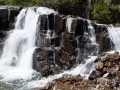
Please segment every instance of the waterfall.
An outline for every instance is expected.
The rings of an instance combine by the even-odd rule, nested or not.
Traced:
[[[15,29],[10,31],[10,33],[5,42],[5,43],[2,55],[0,59],[0,80],[3,81],[9,81],[22,79],[28,81],[26,80],[31,80],[32,77],[37,78],[33,75],[36,74],[36,71],[32,69],[33,61],[33,54],[36,47],[36,34],[39,29],[41,21],[39,24],[39,19],[38,19],[40,15],[45,14],[47,15],[52,13],[57,14],[59,13],[53,10],[54,9],[50,9],[43,7],[33,7],[31,8],[26,8],[22,9],[20,13],[17,17],[17,19],[15,25]],[[60,74],[48,77],[47,79],[42,78],[38,84],[45,83],[54,79],[58,78],[64,74],[66,73],[75,75],[80,74],[86,78],[88,78],[89,75],[94,68],[94,63],[93,63],[96,57],[97,56],[92,56],[98,54],[98,45],[96,42],[95,31],[90,21],[89,20],[87,21],[88,27],[87,25],[88,30],[87,31],[85,26],[84,29],[84,34],[83,36],[87,37],[87,40],[85,44],[86,46],[85,53],[91,56],[87,59],[86,59],[84,63],[82,63],[75,68],[69,71],[66,71]],[[47,17],[47,31],[45,40],[47,43],[47,39],[49,41],[50,39],[55,37],[55,33],[54,32],[49,26],[49,17]],[[77,56],[76,63],[78,63],[78,59],[80,58],[81,48],[80,50],[79,43],[80,43],[78,39],[80,38],[76,37],[77,42],[77,46],[76,50],[78,55]],[[20,90],[26,90],[27,85],[29,85],[30,88],[35,87],[35,85],[29,83],[25,86],[25,89],[23,89],[24,87]],[[50,50],[54,50],[51,45],[49,48]],[[54,64],[56,64],[55,61],[55,53],[54,56]],[[71,21],[72,20],[68,21],[71,22]],[[61,34],[64,35],[64,34],[65,33]],[[63,41],[63,36],[62,39]],[[68,28],[70,28],[69,26]]]
[[[16,79],[26,79],[33,74],[32,63],[33,63],[32,58],[34,50],[36,47],[35,43],[36,41],[36,33],[39,28],[38,29],[39,24],[37,23],[38,21],[38,17],[43,14],[49,14],[51,13],[58,14],[58,12],[56,12],[52,9],[47,8],[43,7],[38,7],[40,8],[34,7],[30,8],[28,8],[22,9],[17,18],[15,25],[15,29],[11,31],[10,30],[10,34],[6,40],[5,43],[2,55],[0,59],[0,75],[3,79],[7,80]],[[5,70],[6,69],[8,70]]]
[[[90,51],[91,54],[89,55],[98,55],[99,50],[99,46],[96,42],[95,30],[93,26],[92,25],[90,20],[86,21],[88,22],[88,31],[90,42],[90,46],[89,47],[91,48]]]
[[[108,33],[110,38],[114,45],[113,47],[115,51],[116,50],[120,51],[120,39],[119,41],[120,35],[120,27],[114,27],[113,25],[109,25],[111,26],[108,26]]]
[[[82,64],[81,64],[74,68],[70,70],[66,71],[65,71],[62,73],[52,76],[46,77],[48,78],[45,77],[40,80],[35,80],[37,81],[30,82],[19,90],[25,90],[26,88],[30,89],[28,88],[42,87],[43,87],[49,82],[50,82],[55,79],[62,77],[62,75],[67,74],[78,75],[79,74],[85,78],[86,80],[88,78],[90,73],[91,73],[94,68],[94,64],[93,66],[94,60],[98,57],[94,56],[93,56],[88,59],[86,59],[86,62]]]

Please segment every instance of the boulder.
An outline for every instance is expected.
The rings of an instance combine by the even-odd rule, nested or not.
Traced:
[[[97,78],[96,81],[97,84],[104,85],[109,85],[110,84],[110,80],[105,78]]]
[[[100,70],[103,69],[104,65],[104,63],[100,62],[96,65],[96,70]]]
[[[91,74],[89,75],[89,79],[92,80],[94,79],[102,76],[102,72],[101,71],[93,70]]]
[[[112,79],[112,83],[113,87],[118,87],[120,83],[120,81],[116,79]]]

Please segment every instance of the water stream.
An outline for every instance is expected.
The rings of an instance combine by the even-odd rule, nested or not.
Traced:
[[[0,59],[0,88],[4,89],[5,90],[16,90],[22,86],[20,85],[25,85],[25,83],[32,80],[38,76],[37,72],[36,71],[32,69],[33,61],[32,59],[33,53],[36,47],[35,43],[36,39],[36,33],[38,29],[39,24],[37,23],[38,21],[38,17],[43,14],[49,14],[51,13],[58,14],[58,12],[56,12],[52,9],[47,8],[43,7],[31,7],[33,8],[28,8],[22,9],[17,18],[17,20],[15,24],[15,29],[10,31],[10,34],[6,40],[5,43],[2,55]]]
[[[33,60],[32,59],[33,53],[36,47],[35,43],[36,41],[36,33],[39,28],[40,23],[38,23],[38,19],[40,15],[45,14],[50,14],[52,13],[57,14],[59,13],[51,9],[43,7],[31,7],[33,8],[28,8],[22,9],[20,13],[17,17],[17,19],[15,25],[15,29],[10,31],[10,33],[5,42],[5,43],[2,55],[0,59],[0,90],[25,90],[36,87],[43,86],[54,79],[61,77],[64,74],[74,74],[72,75],[82,74],[80,75],[87,79],[89,75],[92,71],[94,68],[94,63],[93,63],[96,57],[97,56],[92,56],[98,54],[98,50],[99,45],[96,42],[95,32],[93,27],[92,26],[90,21],[86,21],[88,22],[88,31],[84,31],[84,36],[86,36],[89,38],[90,42],[88,43],[87,44],[90,49],[90,52],[85,52],[89,55],[90,55],[88,59],[83,63],[82,63],[75,68],[68,71],[63,71],[65,72],[52,76],[47,77],[49,78],[41,78],[39,73],[32,69],[33,65],[32,67]],[[108,27],[109,36],[111,40],[114,44],[114,49],[116,50],[120,50],[120,44],[119,40],[120,36],[119,28],[114,28],[113,26],[109,26],[111,27]],[[51,38],[54,37],[54,31],[52,35],[51,36],[51,32],[48,27],[48,30],[46,36],[46,40]],[[80,50],[77,46],[76,50],[78,50],[78,54],[77,59],[81,58],[80,57],[79,55],[80,51]],[[78,45],[79,43],[78,38],[76,38],[77,42]]]

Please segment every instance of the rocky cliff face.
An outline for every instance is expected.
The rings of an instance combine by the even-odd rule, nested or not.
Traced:
[[[20,9],[20,7],[6,6],[0,6],[0,55],[1,55],[4,44],[5,38],[7,37],[8,33],[8,31],[14,28],[14,23],[16,18],[19,13]]]
[[[20,8],[20,7],[6,6],[0,6],[0,30],[4,30],[13,29],[14,27],[14,23],[16,18],[15,17],[19,14]]]
[[[88,55],[97,55],[102,52],[111,50],[112,48],[112,43],[109,38],[108,34],[107,25],[101,25],[83,18],[73,16],[55,15],[51,14],[49,15],[40,15],[38,21],[39,26],[38,29],[36,42],[36,46],[38,47],[35,51],[33,55],[33,68],[39,72],[41,72],[42,76],[46,76],[51,75],[62,72],[62,70],[67,70],[79,64],[87,58],[88,58]],[[5,30],[9,30],[13,28],[14,28],[14,24],[15,18],[18,14],[20,10],[20,8],[18,7],[13,7],[3,6],[1,7],[0,8],[0,31],[1,29],[0,34],[1,41],[0,48],[1,46],[1,51],[2,53],[2,48],[4,44],[4,39],[5,39],[7,35],[7,31]]]
[[[47,16],[45,15],[39,16],[39,20],[38,23],[40,23],[39,31],[37,33],[37,39],[36,44],[38,48],[35,51],[33,57],[33,68],[39,72],[41,72],[42,76],[46,76],[55,74],[61,72],[63,71],[61,70],[67,70],[81,63],[84,59],[88,58],[88,55],[97,55],[102,52],[111,50],[112,48],[112,43],[109,38],[108,33],[107,26],[105,25],[101,25],[90,21],[79,17],[70,16],[54,15],[52,14]]]

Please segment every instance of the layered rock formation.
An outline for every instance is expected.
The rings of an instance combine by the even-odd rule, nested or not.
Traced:
[[[38,48],[35,51],[33,57],[33,68],[39,72],[41,72],[42,76],[46,76],[55,74],[60,72],[63,70],[67,70],[71,68],[76,66],[76,65],[81,63],[88,55],[96,55],[101,52],[111,50],[112,48],[112,43],[109,38],[108,35],[107,30],[107,26],[105,25],[99,25],[94,22],[78,17],[70,16],[59,15],[55,15],[51,14],[52,15],[41,15],[38,20],[39,28],[37,33],[37,37],[36,44]],[[15,18],[18,14],[20,10],[20,7],[1,6],[0,9],[0,18],[1,42],[1,50],[2,50],[4,38],[6,38],[7,34],[6,30],[9,30],[14,28],[14,24]],[[96,40],[92,40],[91,38],[96,38]]]
[[[96,55],[104,51],[107,51],[112,49],[112,43],[108,35],[107,25],[101,25],[79,17],[70,16],[56,15],[50,14],[52,15],[43,15],[39,16],[38,24],[40,24],[39,31],[38,29],[37,35],[37,39],[36,44],[38,48],[35,50],[33,60],[33,68],[39,72],[41,72],[42,76],[46,76],[55,74],[60,72],[63,70],[67,70],[79,64],[89,55]]]

